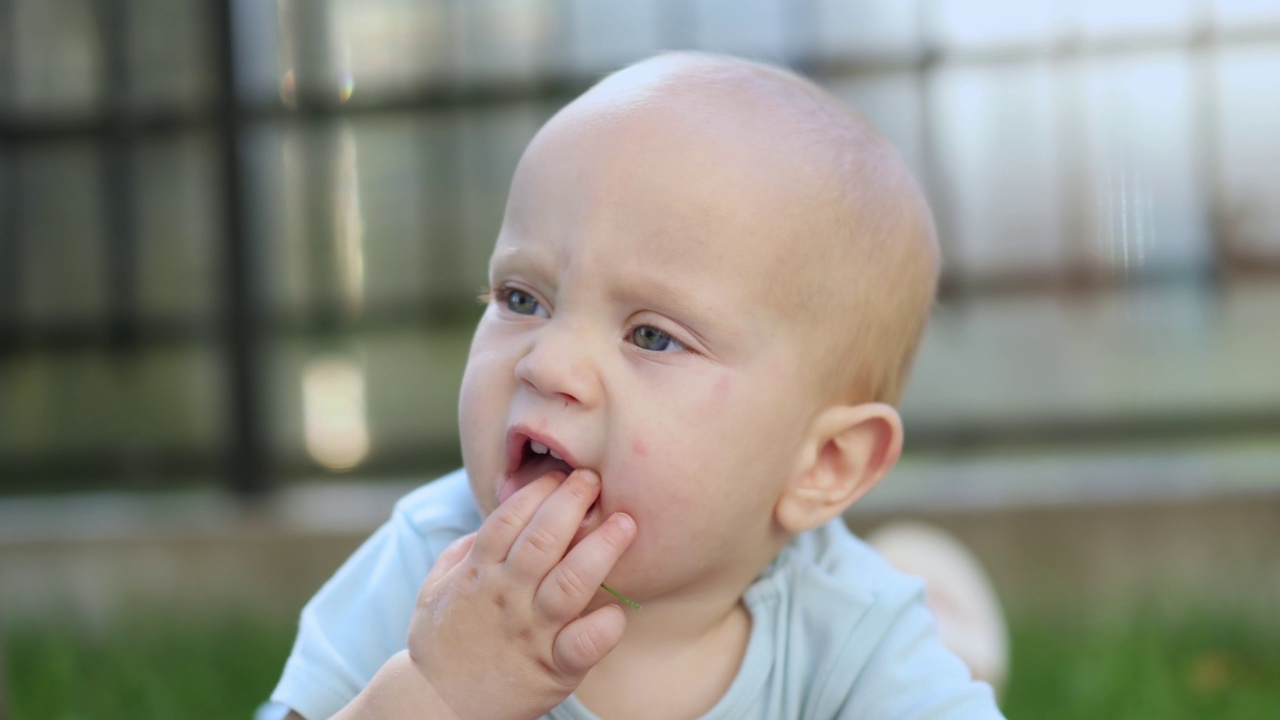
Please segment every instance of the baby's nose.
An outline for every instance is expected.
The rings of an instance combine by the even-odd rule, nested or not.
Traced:
[[[518,361],[515,371],[517,377],[523,384],[548,397],[555,396],[574,403],[591,406],[598,402],[600,393],[599,367],[594,358],[593,344],[583,331],[566,324],[557,326],[550,322],[541,331],[526,354]]]

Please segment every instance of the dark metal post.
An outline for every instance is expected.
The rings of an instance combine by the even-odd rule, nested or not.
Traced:
[[[17,111],[14,95],[16,84],[14,77],[15,50],[13,13],[11,0],[0,0],[0,359],[16,345],[19,318],[20,278],[19,265],[21,261],[18,235],[20,202],[18,156],[12,123]]]
[[[137,286],[136,198],[133,159],[134,141],[132,129],[134,107],[130,107],[131,80],[127,66],[128,38],[128,9],[125,3],[108,2],[98,4],[99,21],[98,28],[103,49],[102,84],[105,89],[102,111],[106,122],[107,135],[100,146],[102,195],[104,200],[106,225],[104,233],[107,250],[104,254],[107,292],[106,322],[108,342],[116,350],[136,349],[138,335]]]
[[[19,265],[21,261],[18,232],[19,216],[19,185],[17,175],[17,155],[8,140],[0,140],[0,360],[16,347],[19,321],[20,278]]]
[[[217,84],[215,120],[221,164],[221,181],[222,218],[225,231],[221,266],[223,285],[222,339],[225,355],[227,389],[226,418],[226,466],[228,487],[244,497],[261,495],[270,489],[267,468],[267,450],[263,435],[259,366],[261,334],[257,317],[253,277],[253,252],[249,245],[242,189],[243,167],[240,156],[241,115],[236,91],[233,0],[212,0],[210,5],[214,35]]]
[[[306,268],[309,278],[304,310],[294,319],[329,336],[338,331],[342,318],[340,291],[340,269],[334,247],[336,237],[333,211],[342,120],[331,115],[319,115],[327,108],[331,109],[335,94],[332,79],[333,52],[329,40],[329,7],[323,3],[296,3],[290,19],[296,53],[292,61],[297,85],[297,113],[308,118],[291,126],[301,151],[295,158],[304,170],[299,179],[303,196],[303,211],[300,218],[305,245]]]

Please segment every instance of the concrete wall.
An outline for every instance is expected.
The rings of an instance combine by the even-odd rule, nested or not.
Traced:
[[[163,500],[162,507],[123,509],[117,504],[109,523],[84,512],[64,514],[62,524],[39,516],[54,511],[49,505],[18,507],[10,500],[0,512],[6,529],[0,533],[0,611],[11,617],[58,613],[98,619],[127,606],[189,610],[195,615],[227,606],[250,606],[266,613],[294,616],[305,601],[372,530],[407,484],[372,489],[325,487],[295,490],[268,506],[249,509],[192,498]],[[1280,492],[1162,500],[917,512],[862,510],[850,514],[853,528],[864,533],[896,519],[924,520],[948,531],[965,543],[984,564],[1009,611],[1097,616],[1154,601],[1175,606],[1205,604],[1280,609]],[[14,511],[25,515],[28,531],[23,538]]]

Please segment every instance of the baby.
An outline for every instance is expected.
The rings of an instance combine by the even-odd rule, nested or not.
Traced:
[[[303,718],[668,718],[1000,718],[991,690],[941,647],[918,582],[896,572],[844,527],[841,513],[875,486],[898,460],[904,434],[895,407],[933,300],[940,259],[929,209],[916,183],[888,142],[826,92],[789,72],[736,59],[682,52],[650,59],[611,75],[558,113],[532,140],[516,170],[489,271],[490,287],[463,378],[459,415],[464,469],[415,491],[303,610],[300,633],[273,699]]]

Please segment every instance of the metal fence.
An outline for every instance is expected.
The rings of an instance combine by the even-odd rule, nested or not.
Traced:
[[[263,493],[282,478],[355,468],[363,475],[418,474],[458,462],[453,402],[484,265],[513,163],[541,120],[603,73],[661,48],[706,48],[795,66],[857,105],[893,140],[930,189],[947,254],[944,303],[960,306],[999,297],[1098,296],[1173,283],[1211,300],[1239,277],[1271,275],[1280,265],[1279,159],[1280,7],[1241,0],[1111,3],[1092,2],[683,0],[256,1],[248,0],[0,0],[0,490],[141,487],[216,481],[247,495]],[[972,422],[921,406],[916,450],[1024,441],[1249,434],[1280,425],[1280,390],[1266,386],[1260,403],[1118,415],[1057,412]]]

